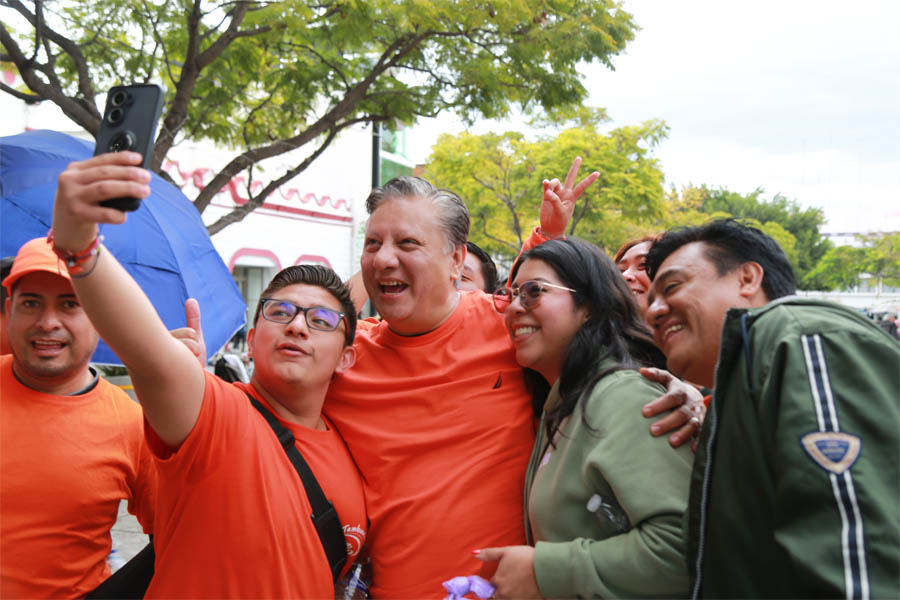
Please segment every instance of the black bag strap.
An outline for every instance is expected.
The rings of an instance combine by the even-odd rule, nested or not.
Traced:
[[[294,435],[281,424],[275,416],[250,394],[245,392],[253,406],[260,412],[276,435],[284,450],[301,479],[313,512],[311,517],[329,562],[334,580],[338,579],[347,561],[346,544],[342,525],[336,510],[331,502],[327,499],[310,468],[296,447]]]
[[[125,564],[96,588],[85,596],[86,599],[103,599],[138,600],[143,598],[154,574],[155,553],[151,534],[149,543]]]

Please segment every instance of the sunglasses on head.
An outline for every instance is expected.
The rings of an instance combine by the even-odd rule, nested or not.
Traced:
[[[530,310],[536,308],[540,303],[541,296],[552,288],[571,292],[575,292],[576,290],[566,287],[539,281],[528,281],[518,285],[514,285],[511,287],[502,287],[495,291],[492,296],[495,308],[499,313],[504,314],[515,298],[519,297],[522,307],[526,310]]]

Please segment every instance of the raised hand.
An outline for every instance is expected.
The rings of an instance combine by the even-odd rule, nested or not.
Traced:
[[[84,161],[70,163],[59,177],[54,208],[53,227],[54,243],[57,248],[72,252],[83,250],[96,238],[99,223],[121,224],[127,219],[125,213],[116,209],[99,206],[100,201],[122,197],[146,198],[150,193],[149,183],[151,178],[149,171],[137,166],[143,161],[141,155],[133,152],[119,152],[99,155]]]
[[[540,213],[540,225],[542,234],[551,238],[562,237],[574,211],[578,199],[586,188],[599,178],[599,172],[593,172],[575,186],[575,184],[582,161],[581,157],[575,157],[563,184],[557,179],[543,181],[543,198]]]
[[[206,348],[202,330],[200,306],[195,298],[188,298],[185,303],[186,327],[176,329],[169,331],[172,336],[180,341],[192,352],[199,362],[201,366],[205,367],[206,361]]]

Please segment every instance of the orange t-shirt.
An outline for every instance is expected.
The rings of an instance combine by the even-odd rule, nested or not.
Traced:
[[[156,492],[156,470],[142,435],[142,409],[120,389],[101,378],[90,392],[74,396],[56,396],[35,391],[21,384],[12,373],[12,354],[0,358],[0,533],[0,598],[84,596],[111,574],[106,560],[111,548],[110,528],[116,523],[120,500],[127,499],[129,511],[136,515],[147,533],[152,531]]]
[[[344,437],[363,475],[371,525],[368,543],[374,570],[373,596],[377,598],[435,598],[445,596],[441,583],[451,577],[479,573],[485,564],[473,558],[472,549],[525,543],[523,516],[523,479],[535,435],[529,395],[501,316],[494,309],[490,297],[481,292],[461,292],[460,303],[450,318],[437,329],[421,336],[405,337],[392,333],[385,322],[364,324],[356,336],[357,361],[351,370],[334,378],[324,409]]]
[[[329,564],[310,516],[311,510],[301,480],[268,424],[246,397],[245,389],[271,411],[270,407],[251,386],[227,383],[207,373],[204,397],[197,422],[185,441],[175,450],[168,448],[146,424],[145,433],[157,460],[160,484],[154,544],[156,551],[156,571],[146,597],[222,598],[227,597],[287,598],[332,598],[334,591]],[[339,435],[327,421],[328,431],[318,431],[278,419],[295,435],[297,447],[310,467],[326,496],[334,503],[344,527],[350,564],[364,541],[367,524],[363,491],[358,471]]]

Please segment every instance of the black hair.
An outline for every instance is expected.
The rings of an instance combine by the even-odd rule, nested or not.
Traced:
[[[494,292],[498,288],[499,284],[497,269],[496,265],[490,256],[481,248],[469,240],[466,244],[467,252],[476,256],[482,264],[482,276],[484,280],[484,286],[483,290],[489,294]]]
[[[349,289],[332,269],[319,265],[296,265],[285,268],[276,275],[261,294],[261,298],[269,297],[276,292],[291,285],[304,284],[320,287],[328,292],[340,303],[341,309],[345,316],[346,327],[345,342],[347,346],[352,345],[355,337],[357,318],[356,311],[350,297]],[[257,305],[253,321],[255,327],[261,314],[262,301],[260,300]]]
[[[664,368],[666,358],[656,346],[632,293],[612,260],[595,245],[576,239],[550,240],[523,253],[514,266],[511,273],[512,280],[525,260],[536,259],[544,261],[559,277],[563,285],[576,290],[572,295],[576,307],[587,307],[588,318],[575,334],[567,349],[560,377],[559,393],[562,403],[545,418],[548,440],[552,439],[562,420],[573,412],[580,398],[591,390],[598,380],[613,371],[648,366]],[[610,359],[616,362],[614,367],[601,370],[599,364]],[[535,398],[535,407],[542,406],[546,396],[542,399]],[[549,381],[537,388],[549,390]],[[534,383],[536,374],[529,374],[528,380]],[[589,427],[586,417],[583,402],[582,416]]]
[[[0,281],[2,281],[10,274],[15,257],[13,256],[7,256],[0,259]],[[0,314],[5,313],[6,307],[5,309],[6,300],[9,295],[5,286],[0,285]]]
[[[717,272],[721,277],[748,262],[757,262],[763,269],[763,291],[769,301],[796,293],[796,278],[790,262],[781,248],[774,239],[757,229],[732,218],[712,221],[703,225],[678,228],[667,232],[651,247],[646,258],[646,272],[652,281],[665,259],[684,245],[703,241],[705,254],[716,267]]]

